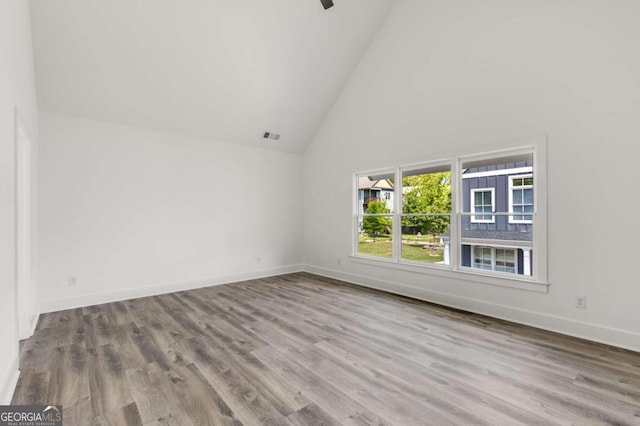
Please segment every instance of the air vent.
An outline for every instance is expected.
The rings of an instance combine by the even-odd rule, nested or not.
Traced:
[[[275,133],[267,132],[265,132],[263,136],[264,139],[278,140],[280,139],[280,135]]]
[[[332,0],[321,0],[321,2],[325,10],[330,8],[335,5],[334,4]]]

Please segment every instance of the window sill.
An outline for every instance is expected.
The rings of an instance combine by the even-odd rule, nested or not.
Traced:
[[[405,262],[401,263],[390,259],[379,258],[357,255],[353,255],[349,256],[351,263],[367,265],[377,267],[404,271],[407,272],[437,276],[452,279],[459,279],[476,283],[510,288],[541,293],[548,293],[549,283],[539,282],[532,279],[506,277],[499,273],[482,272],[476,271],[470,268],[466,268],[459,270],[452,270],[447,266],[431,265],[427,265]]]

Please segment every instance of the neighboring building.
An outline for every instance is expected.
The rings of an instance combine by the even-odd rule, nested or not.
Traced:
[[[394,203],[394,190],[393,183],[388,179],[372,180],[365,176],[358,177],[358,206],[360,214],[364,214],[367,210],[369,203],[375,201],[384,202],[389,211],[393,211]]]
[[[463,188],[462,196],[463,212],[476,214],[462,216],[461,255],[461,265],[469,267],[530,276],[532,272],[532,234],[534,205],[533,188],[533,169],[531,160],[522,162],[465,169],[462,174]],[[449,242],[448,231],[442,237],[445,247],[445,263],[449,263]],[[524,213],[521,215],[491,215],[497,213]]]

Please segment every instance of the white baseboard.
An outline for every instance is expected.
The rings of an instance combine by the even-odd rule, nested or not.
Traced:
[[[635,351],[640,352],[640,333],[608,327],[558,316],[541,313],[489,302],[411,286],[396,282],[385,281],[374,279],[368,277],[310,265],[305,265],[305,271],[310,273],[392,293],[488,316],[563,334]]]
[[[291,273],[300,272],[304,270],[303,265],[292,265],[280,267],[254,271],[225,276],[181,282],[164,283],[143,287],[122,289],[114,291],[87,294],[71,297],[55,299],[41,302],[40,313],[54,312],[63,310],[119,301],[135,298],[151,296],[218,285]]]
[[[19,359],[17,355],[12,362],[5,379],[0,385],[0,405],[10,405],[19,377],[19,372],[18,367]]]

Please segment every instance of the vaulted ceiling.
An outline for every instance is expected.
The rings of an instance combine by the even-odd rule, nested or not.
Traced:
[[[393,5],[393,0],[335,0],[335,6],[325,11],[320,0],[32,0],[31,11],[39,106],[42,110],[222,141],[257,146],[266,146],[289,152],[303,152],[335,101]],[[282,134],[278,141],[267,141],[262,138],[265,131]]]

